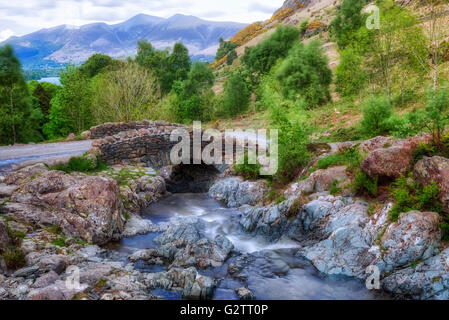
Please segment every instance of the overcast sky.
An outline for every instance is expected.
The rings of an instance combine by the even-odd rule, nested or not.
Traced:
[[[23,35],[41,29],[66,24],[77,26],[93,22],[118,23],[140,13],[144,13],[167,18],[178,13],[196,16],[205,19],[219,21],[232,21],[250,23],[256,21],[268,19],[276,9],[283,5],[284,0],[77,0],[0,0],[0,42],[13,35]]]

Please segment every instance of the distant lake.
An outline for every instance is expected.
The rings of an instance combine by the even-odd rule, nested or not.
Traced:
[[[60,78],[58,77],[44,77],[46,78],[41,78],[41,79],[37,81],[40,82],[46,82],[55,84],[59,85],[61,84],[60,82]]]

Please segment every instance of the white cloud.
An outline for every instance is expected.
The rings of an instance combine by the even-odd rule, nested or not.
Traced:
[[[95,22],[117,23],[125,20],[137,14],[142,13],[163,17],[168,17],[178,13],[192,15],[211,20],[222,21],[232,21],[249,23],[267,19],[271,16],[272,12],[283,4],[284,0],[258,0],[257,3],[252,0],[163,0],[34,0],[15,2],[8,2],[4,0],[0,0],[0,17],[7,17],[16,24],[6,26],[0,20],[0,29],[7,28],[19,36],[43,28],[47,28],[64,24],[79,25]]]
[[[8,29],[4,30],[0,30],[0,42],[6,40],[10,37],[14,35],[14,33],[11,29]]]

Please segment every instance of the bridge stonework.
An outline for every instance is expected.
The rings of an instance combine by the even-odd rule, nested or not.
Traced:
[[[108,165],[121,164],[143,164],[155,168],[159,168],[170,165],[170,152],[172,148],[177,142],[170,142],[170,135],[173,130],[181,128],[189,129],[179,124],[172,124],[164,122],[142,121],[143,122],[125,123],[110,123],[92,128],[91,133],[92,138],[98,137],[92,144],[92,149],[88,152],[98,154]]]

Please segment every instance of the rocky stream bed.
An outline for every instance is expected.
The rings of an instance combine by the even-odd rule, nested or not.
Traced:
[[[208,184],[202,180],[200,193],[171,193],[167,190],[180,190],[182,171],[167,167],[157,173],[150,168],[119,165],[93,175],[55,171],[40,163],[0,176],[0,246],[4,258],[0,259],[0,299],[87,299],[91,300],[134,299],[449,299],[449,250],[443,247],[438,213],[412,211],[402,214],[397,222],[392,223],[387,217],[393,203],[386,203],[374,213],[369,213],[368,203],[349,194],[329,195],[329,189],[335,179],[344,184],[348,178],[344,166],[317,171],[307,178],[291,185],[285,192],[285,201],[264,206],[260,201],[269,190],[265,181],[245,181],[227,172],[219,174]],[[446,162],[437,158],[426,158],[414,167],[417,174],[438,172],[444,177]],[[368,291],[365,282],[373,267],[379,272],[380,289]],[[4,253],[14,254],[21,266],[13,268]],[[375,147],[376,157],[389,150]],[[389,172],[393,163],[382,167]]]

